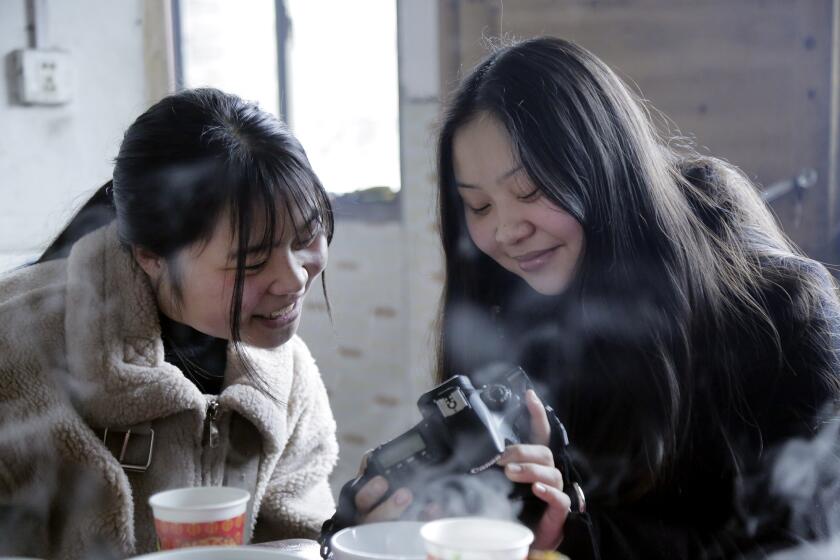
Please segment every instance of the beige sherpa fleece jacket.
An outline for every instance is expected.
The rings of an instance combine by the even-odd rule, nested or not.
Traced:
[[[229,352],[223,392],[218,396],[203,395],[175,366],[165,362],[156,305],[149,282],[117,240],[114,226],[107,226],[78,241],[68,258],[28,267],[0,278],[0,553],[67,559],[88,557],[103,549],[124,556],[153,551],[156,544],[148,497],[156,491],[183,486],[235,484],[228,469],[232,456],[257,468],[256,487],[251,489],[255,515],[249,528],[255,540],[313,536],[335,507],[326,480],[337,459],[335,424],[319,372],[306,346],[297,336],[276,350],[245,349],[247,357],[280,399],[277,404],[248,382],[236,354]],[[127,473],[102,442],[102,429],[148,423],[156,431],[152,464],[145,473]],[[208,446],[208,404],[218,398],[219,445]],[[236,438],[228,437],[234,423]]]

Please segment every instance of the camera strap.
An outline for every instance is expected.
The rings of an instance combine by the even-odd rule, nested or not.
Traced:
[[[550,406],[546,406],[545,409],[551,425],[551,435],[550,448],[554,456],[555,466],[562,472],[565,492],[571,499],[570,513],[567,519],[567,524],[571,522],[586,533],[586,538],[590,544],[593,558],[600,559],[600,554],[598,541],[590,514],[587,511],[585,494],[581,486],[583,480],[579,472],[575,467],[570,455],[568,434],[564,426]]]
[[[363,475],[346,482],[340,491],[337,503],[337,509],[333,516],[325,521],[322,525],[320,533],[317,540],[320,546],[320,551],[321,557],[325,560],[331,560],[333,556],[330,544],[330,540],[335,533],[355,523],[357,514],[355,503],[355,495],[359,488],[366,483],[368,479]]]
[[[546,411],[551,427],[551,439],[549,445],[554,456],[555,466],[562,472],[564,479],[564,488],[571,501],[571,512],[581,514],[586,512],[586,504],[585,495],[580,485],[582,479],[571,460],[568,450],[569,444],[569,438],[565,427],[550,406],[545,406]]]
[[[330,518],[323,523],[317,541],[320,546],[320,551],[321,557],[325,560],[330,560],[334,557],[330,545],[330,541],[333,535],[337,532],[334,526],[334,519]]]

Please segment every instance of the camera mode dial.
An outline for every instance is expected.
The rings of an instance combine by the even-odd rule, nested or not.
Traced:
[[[503,409],[511,399],[512,395],[511,391],[507,386],[500,384],[492,384],[484,388],[481,393],[481,397],[485,404],[492,410],[498,411]]]

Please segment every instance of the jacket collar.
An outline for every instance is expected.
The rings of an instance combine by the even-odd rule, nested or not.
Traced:
[[[77,406],[82,416],[92,427],[129,426],[187,410],[194,410],[203,421],[208,399],[176,367],[164,361],[164,354],[155,296],[148,278],[136,264],[127,249],[120,244],[115,225],[111,224],[83,238],[75,244],[68,258],[65,324],[67,356]],[[236,410],[256,425],[271,442],[277,437],[270,427],[282,412],[282,406],[269,399],[246,378],[241,362],[229,344],[225,388],[220,398],[221,404]],[[260,372],[291,372],[290,350],[266,351],[245,349],[249,359],[289,362],[260,368]],[[275,387],[279,379],[264,379],[269,386]]]

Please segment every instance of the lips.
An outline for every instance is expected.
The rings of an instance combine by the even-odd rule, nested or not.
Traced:
[[[545,265],[560,245],[547,249],[529,252],[524,254],[512,257],[518,264],[520,269],[525,272],[533,272]]]
[[[293,310],[296,305],[296,302],[293,302],[282,308],[272,311],[268,314],[256,315],[262,318],[272,319],[272,320],[276,319],[281,316],[288,313]]]
[[[301,299],[297,299],[281,307],[280,307],[261,313],[256,313],[252,316],[259,320],[264,324],[270,327],[278,327],[283,326],[293,321],[298,315],[298,304]]]

